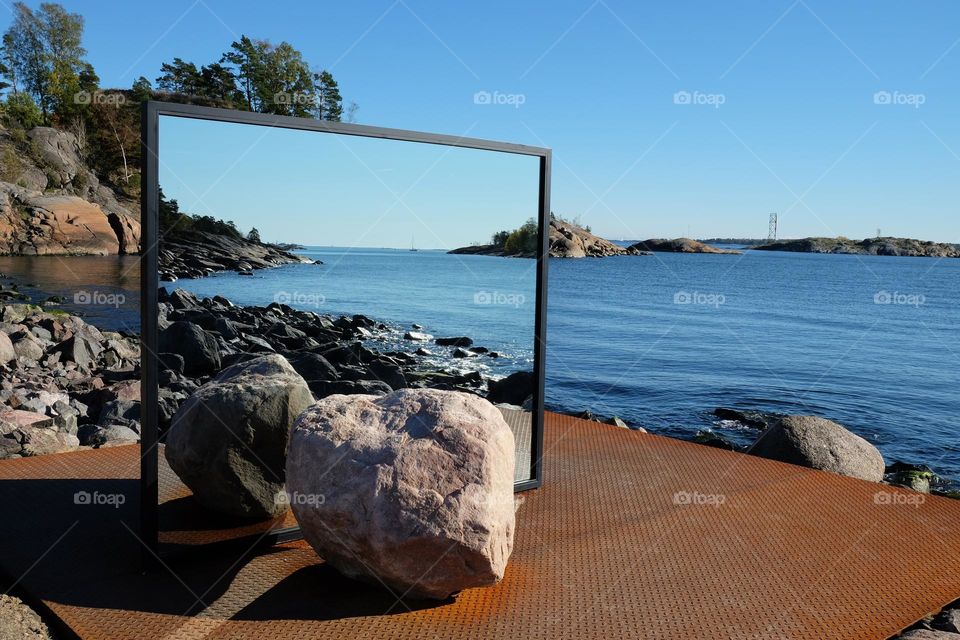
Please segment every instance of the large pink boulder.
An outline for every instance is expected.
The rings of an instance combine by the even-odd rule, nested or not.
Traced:
[[[333,395],[320,400],[299,417],[291,433],[286,469],[287,491],[291,506],[306,538],[320,556],[347,576],[387,585],[397,596],[443,599],[463,589],[496,584],[502,577],[513,546],[515,522],[513,493],[514,471],[514,438],[500,411],[485,399],[467,393],[422,389],[405,389],[383,396],[357,395]]]

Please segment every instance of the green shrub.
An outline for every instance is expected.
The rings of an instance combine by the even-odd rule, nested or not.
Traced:
[[[20,126],[14,126],[8,130],[11,140],[19,146],[24,145],[27,143],[28,138],[26,130]]]
[[[4,114],[9,123],[16,123],[22,128],[28,130],[43,124],[43,116],[41,111],[29,95],[23,92],[10,93],[4,105]]]

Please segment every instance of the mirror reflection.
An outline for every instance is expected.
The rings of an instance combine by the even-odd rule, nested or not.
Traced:
[[[160,122],[159,326],[161,542],[191,544],[184,531],[217,531],[217,539],[249,534],[251,526],[296,527],[284,498],[285,447],[292,421],[315,401],[335,394],[383,396],[400,389],[458,390],[486,398],[497,407],[515,435],[515,483],[531,479],[532,427],[540,161],[538,157],[418,143],[163,116]]]

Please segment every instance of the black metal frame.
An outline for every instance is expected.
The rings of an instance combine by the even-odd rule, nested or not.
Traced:
[[[530,480],[515,483],[515,492],[540,487],[542,480],[542,468],[546,340],[547,260],[549,244],[551,149],[478,139],[293,117],[147,100],[142,106],[141,129],[141,238],[143,250],[141,260],[141,410],[140,533],[144,545],[143,562],[145,569],[155,568],[159,562],[158,413],[158,285],[159,192],[158,151],[160,116],[167,116],[310,131],[468,148],[540,157],[539,198],[539,219],[536,293],[534,366],[535,388],[533,400]],[[300,528],[287,528],[270,532],[263,540],[269,544],[296,538]]]

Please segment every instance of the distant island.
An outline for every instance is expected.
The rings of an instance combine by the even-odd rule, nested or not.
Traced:
[[[885,237],[871,238],[857,241],[842,237],[835,238],[813,237],[790,240],[782,240],[753,247],[754,250],[765,251],[780,251],[814,253],[895,256],[953,258],[960,257],[960,246],[951,244],[905,238]]]
[[[675,239],[650,239],[636,243],[629,248],[641,251],[681,253],[732,254],[742,254],[739,250],[719,249],[702,242],[688,238],[677,238]]]
[[[960,257],[960,245],[905,238],[883,237],[853,240],[840,236],[834,238],[814,237],[773,241],[744,238],[716,238],[708,240],[699,240],[683,237],[673,239],[655,238],[639,241],[629,245],[617,244],[593,234],[589,228],[551,214],[549,226],[549,256],[556,258],[604,257],[630,255],[649,255],[653,253],[718,254],[739,255],[741,250],[719,248],[711,244],[736,244],[751,250],[835,254],[952,258]],[[525,224],[514,230],[494,233],[489,243],[457,248],[447,252],[453,254],[532,258],[536,256],[538,224],[530,218]]]
[[[622,247],[591,233],[589,229],[565,220],[552,214],[549,225],[549,256],[555,258],[604,257],[626,255],[649,255],[647,251],[633,247]],[[532,258],[537,256],[537,236],[538,226],[535,220],[531,219],[514,231],[501,231],[494,234],[490,243],[457,248],[447,252],[453,254]]]

